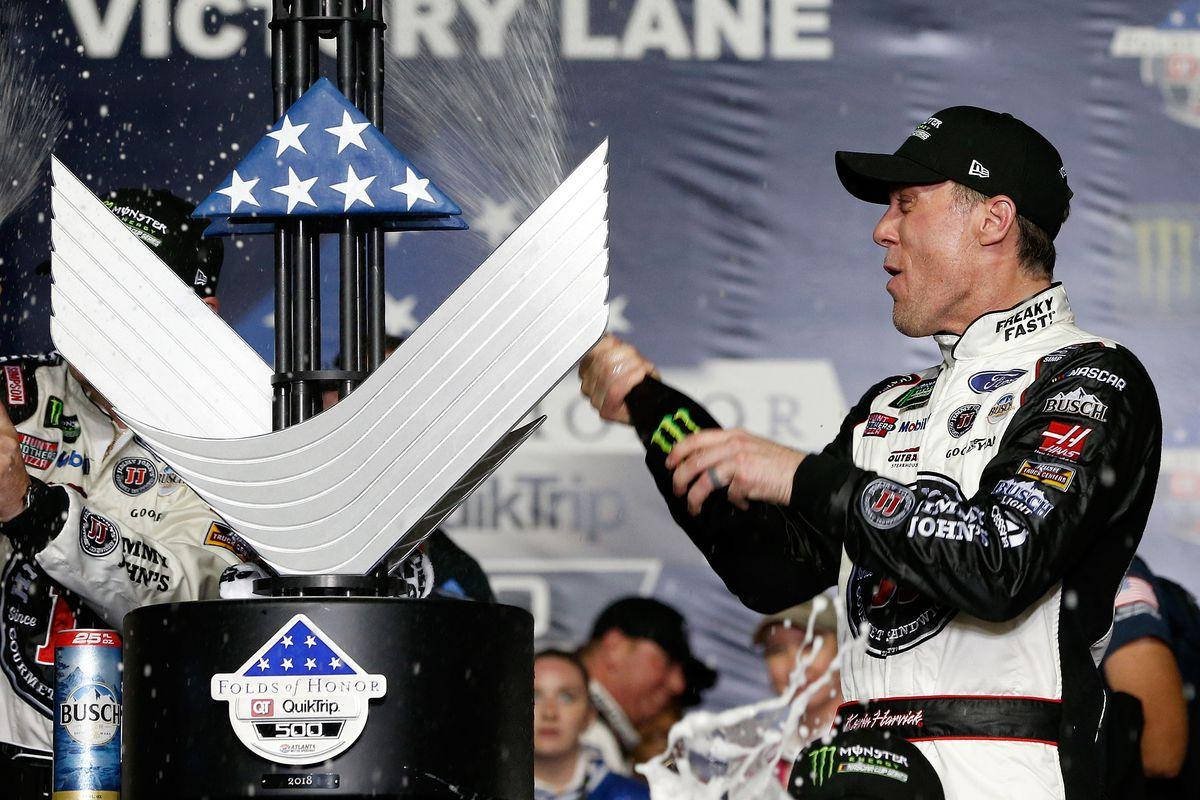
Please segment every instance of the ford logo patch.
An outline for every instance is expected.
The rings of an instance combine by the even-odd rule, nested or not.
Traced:
[[[1005,371],[988,371],[975,373],[969,378],[968,385],[976,393],[986,394],[1002,387],[1016,380],[1027,372],[1026,370],[1016,369]]]

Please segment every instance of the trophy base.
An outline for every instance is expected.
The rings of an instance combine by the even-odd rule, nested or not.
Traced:
[[[483,798],[527,800],[532,797],[532,617],[520,608],[461,601],[332,596],[366,588],[322,576],[310,589],[331,594],[154,605],[136,609],[124,618],[123,796],[126,800],[267,797],[340,798]],[[301,587],[287,578],[273,590],[299,595]]]

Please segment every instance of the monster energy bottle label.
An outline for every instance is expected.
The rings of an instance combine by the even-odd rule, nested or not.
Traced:
[[[55,688],[53,800],[120,800],[121,658],[121,639],[114,630],[73,629],[59,632],[55,649]]]

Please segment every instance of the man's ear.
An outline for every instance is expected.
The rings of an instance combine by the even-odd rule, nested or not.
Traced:
[[[996,245],[1002,242],[1017,223],[1017,212],[1015,202],[1006,195],[996,195],[985,200],[980,206],[982,216],[979,220],[979,243],[984,246]]]

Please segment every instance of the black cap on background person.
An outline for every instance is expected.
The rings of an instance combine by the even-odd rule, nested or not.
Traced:
[[[919,125],[892,155],[839,151],[834,155],[838,176],[849,193],[866,202],[889,204],[889,192],[896,186],[937,184],[948,180],[961,184],[990,197],[1006,195],[1014,201],[1018,214],[1036,225],[1053,241],[1067,216],[1072,195],[1062,159],[1055,147],[1036,130],[1011,115],[971,106],[956,106],[939,111]]]
[[[616,629],[631,637],[648,639],[658,644],[669,657],[683,667],[687,688],[682,698],[684,706],[699,703],[699,693],[714,686],[718,676],[717,672],[695,657],[690,649],[686,622],[682,615],[670,605],[651,598],[637,597],[626,597],[613,602],[600,613],[592,627],[591,640],[599,639],[609,630]]]
[[[204,239],[201,235],[208,222],[191,218],[194,205],[164,189],[121,188],[108,193],[103,198],[104,204],[182,280],[215,309],[215,296],[223,258],[223,245],[219,239]],[[48,272],[50,264],[46,261],[39,265],[38,272]]]
[[[914,744],[884,731],[862,730],[837,735],[827,742],[818,740],[805,749],[795,762],[786,787],[790,796],[801,800],[946,800],[939,777],[930,763]]]

